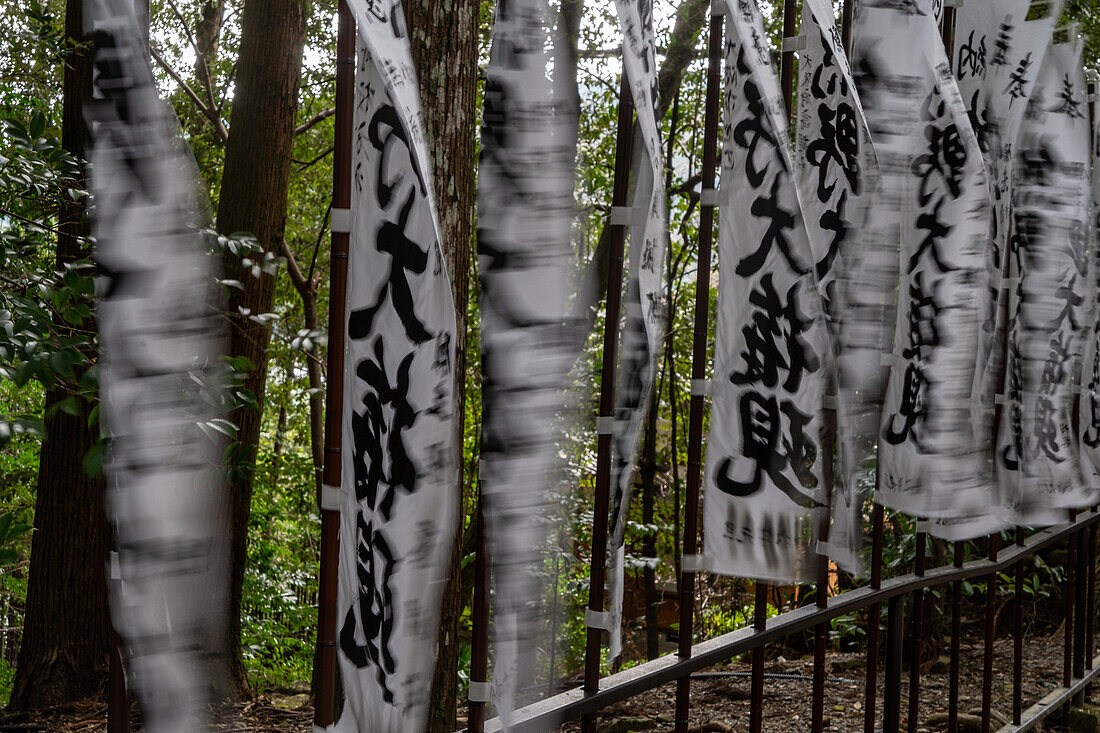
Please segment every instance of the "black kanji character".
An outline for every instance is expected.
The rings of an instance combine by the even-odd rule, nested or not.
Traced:
[[[351,663],[360,669],[374,665],[384,702],[394,702],[394,693],[389,681],[397,673],[397,666],[390,645],[395,619],[395,604],[392,580],[397,561],[386,537],[360,514],[357,518],[357,563],[358,599],[348,610],[340,634],[340,648]],[[365,643],[361,644],[357,641],[357,631],[361,631]]]
[[[723,492],[736,497],[747,497],[761,491],[764,474],[769,477],[774,485],[799,506],[807,508],[818,506],[816,501],[793,484],[783,473],[791,461],[790,455],[779,452],[779,445],[782,428],[782,415],[794,416],[791,440],[784,445],[804,457],[816,455],[816,447],[802,429],[810,419],[788,403],[781,408],[776,397],[765,397],[754,390],[742,394],[739,405],[743,440],[743,456],[754,463],[753,473],[748,481],[739,481],[729,475],[733,465],[733,458],[728,457],[719,464],[715,476],[716,486]]]
[[[795,229],[797,210],[789,211],[781,207],[779,200],[779,188],[781,177],[777,175],[773,182],[769,197],[758,196],[752,203],[750,211],[753,216],[769,219],[769,225],[761,240],[759,248],[753,253],[743,258],[738,264],[735,270],[736,274],[743,277],[751,276],[761,269],[774,246],[778,246],[780,252],[792,270],[799,274],[806,274],[810,268],[802,264],[791,250],[791,243],[783,231]]]
[[[782,372],[787,374],[782,387],[790,393],[798,393],[804,373],[814,373],[820,368],[820,359],[803,335],[813,326],[813,321],[802,316],[798,301],[799,281],[787,291],[785,303],[776,291],[770,273],[761,278],[760,287],[749,294],[749,301],[755,307],[750,324],[741,328],[747,348],[742,353],[745,363],[744,371],[731,374],[729,378],[732,384],[760,384],[773,389],[778,383]]]

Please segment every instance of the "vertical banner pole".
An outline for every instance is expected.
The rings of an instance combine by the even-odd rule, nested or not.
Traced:
[[[109,633],[109,645],[107,733],[127,733],[130,728],[130,701],[125,678],[125,665],[122,639],[115,627],[112,618]],[[148,54],[150,15],[149,0],[134,0],[135,12],[138,25],[144,35],[143,40]],[[115,592],[115,584],[122,582],[116,576],[118,569],[117,549],[113,549],[108,556],[108,581],[112,596],[118,597]],[[117,548],[113,527],[109,525],[108,530],[111,537],[110,548]],[[83,96],[79,104],[83,107]]]
[[[1078,544],[1077,539],[1077,532],[1069,535],[1067,542],[1067,551],[1065,597],[1064,645],[1063,652],[1063,686],[1068,687],[1072,681],[1073,666],[1074,616],[1076,581],[1076,564]],[[1067,699],[1062,709],[1062,718],[1063,724],[1068,724],[1072,701]],[[1070,521],[1076,522],[1076,510],[1070,510]]]
[[[961,581],[953,581],[952,586],[952,610],[949,678],[948,733],[958,733],[959,684],[960,676],[961,630],[961,600],[962,592]],[[964,562],[965,552],[965,542],[961,541],[954,542],[953,563],[956,568],[961,568]]]
[[[1088,543],[1088,558],[1086,567],[1088,575],[1086,618],[1085,659],[1085,668],[1090,671],[1093,669],[1093,658],[1095,638],[1096,603],[1096,575],[1098,528],[1095,523],[1090,527]],[[1091,510],[1094,514],[1098,511],[1095,505]],[[1086,688],[1086,693],[1090,692],[1091,686]]]
[[[903,640],[904,604],[901,596],[894,596],[887,601],[887,622],[886,657],[883,704],[883,733],[900,733],[900,713],[901,659]]]
[[[857,0],[843,0],[841,23],[842,43],[846,53],[850,55],[852,47],[851,40],[851,34],[854,17],[855,7]]]
[[[341,486],[341,449],[343,416],[345,319],[345,305],[350,232],[334,230],[331,236],[331,261],[329,311],[323,485],[333,487]],[[316,699],[314,723],[323,729],[335,723],[335,698],[337,658],[336,639],[340,512],[322,509],[321,548],[319,583]],[[355,21],[345,0],[339,0],[338,21],[335,128],[332,207],[334,211],[351,209],[351,168],[355,57]]]
[[[982,733],[989,733],[991,728],[992,700],[992,680],[994,649],[993,645],[996,615],[996,584],[997,576],[995,572],[989,576],[986,593],[982,690]],[[999,534],[995,533],[989,536],[988,558],[992,562],[996,562],[998,554]]]
[[[1073,652],[1073,677],[1079,679],[1084,676],[1085,668],[1085,648],[1087,619],[1085,613],[1088,602],[1088,579],[1090,575],[1088,565],[1089,555],[1087,541],[1089,534],[1080,530],[1075,533],[1077,546],[1075,581],[1075,598]],[[1075,705],[1081,705],[1084,696],[1080,693],[1073,698]]]
[[[107,721],[107,733],[128,733],[130,726],[129,714],[130,708],[130,703],[126,686],[122,653],[122,640],[112,624],[110,631],[110,644]],[[111,579],[112,584],[120,581]]]
[[[869,606],[867,636],[868,645],[866,669],[864,729],[866,733],[875,733],[876,691],[877,682],[879,646],[879,631],[881,608],[879,602]],[[879,590],[881,586],[883,528],[884,514],[883,506],[876,502],[873,506],[873,515],[872,555],[870,585],[873,590]],[[878,472],[876,468],[876,492],[878,488]]]
[[[1013,609],[1013,723],[1018,726],[1022,721],[1023,700],[1022,685],[1023,645],[1023,600],[1024,562],[1020,561],[1015,566]],[[1015,527],[1015,542],[1018,547],[1024,546],[1025,530],[1021,527]]]
[[[750,733],[761,733],[763,716],[763,683],[765,648],[761,646],[753,649],[752,656],[750,715]],[[780,76],[782,94],[788,121],[792,111],[794,51],[782,49]],[[753,629],[759,632],[766,630],[767,593],[768,583],[758,580],[755,584],[754,613]],[[784,0],[783,27],[783,46],[787,45],[787,39],[794,35],[797,22],[796,10],[797,6],[796,0]]]
[[[472,629],[470,682],[480,687],[488,682],[489,608],[490,573],[480,489],[479,488],[475,532],[474,587],[472,610]],[[471,695],[469,700],[468,729],[471,733],[483,733],[486,713],[486,704],[485,695]]]
[[[909,699],[907,733],[915,733],[918,729],[920,682],[920,669],[923,649],[924,597],[923,589],[919,589],[914,592],[910,660]],[[926,534],[918,531],[916,538],[915,574],[919,577],[923,577],[926,569]]]
[[[706,377],[710,287],[715,201],[704,197],[700,212],[700,216],[692,356],[692,384],[702,384]],[[724,18],[719,3],[712,0],[708,47],[708,69],[706,87],[703,160],[701,185],[703,191],[712,191],[715,185],[722,76],[721,63]],[[684,511],[683,554],[691,557],[697,553],[697,538],[703,430],[704,396],[694,388],[690,397],[687,480]],[[679,600],[679,658],[688,659],[692,654],[695,589],[695,571],[684,569],[681,576]],[[686,675],[677,680],[675,727],[676,733],[686,733],[688,729],[690,677]]]
[[[603,614],[606,569],[612,441],[613,435],[605,424],[611,422],[615,413],[615,386],[625,242],[628,223],[611,225],[600,406],[598,425],[598,447],[588,611],[597,617]],[[614,171],[613,208],[627,206],[634,108],[625,66],[620,81],[616,159]],[[584,691],[587,696],[599,691],[603,625],[594,624],[594,619],[588,621],[585,657],[585,674]],[[582,718],[582,732],[596,733],[596,718],[593,713]]]

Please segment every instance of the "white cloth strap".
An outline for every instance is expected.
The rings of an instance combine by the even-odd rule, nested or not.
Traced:
[[[681,569],[683,573],[696,573],[708,570],[708,560],[706,556],[696,554],[692,555],[684,554],[681,559]]]
[[[351,233],[352,215],[351,209],[337,208],[333,208],[331,212],[331,228],[334,233]]]
[[[610,632],[612,627],[611,615],[605,611],[596,611],[590,608],[586,608],[584,617],[586,627],[605,630]]]
[[[487,682],[469,681],[468,698],[469,702],[482,703],[487,703],[491,701],[491,683]]]
[[[324,484],[321,489],[320,504],[321,509],[325,511],[340,511],[342,508],[342,493],[339,487]]]

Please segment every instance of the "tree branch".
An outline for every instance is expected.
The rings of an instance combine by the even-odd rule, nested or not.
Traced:
[[[331,107],[317,114],[296,128],[294,132],[295,136],[303,134],[319,123],[335,114],[335,107]]]
[[[167,62],[155,48],[150,47],[150,54],[162,68],[181,88],[192,101],[201,114],[211,122],[218,137],[224,145],[228,141],[228,131],[220,117],[218,110],[207,105],[198,95]]]

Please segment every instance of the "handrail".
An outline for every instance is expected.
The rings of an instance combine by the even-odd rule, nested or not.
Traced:
[[[733,657],[774,642],[834,618],[918,589],[942,586],[952,582],[990,575],[1009,568],[1039,551],[1068,539],[1071,535],[1100,521],[1100,513],[1094,510],[1081,515],[1079,519],[1035,532],[1020,545],[1014,545],[999,554],[997,560],[984,558],[967,562],[960,567],[950,565],[927,570],[922,577],[912,573],[884,580],[879,590],[866,586],[830,597],[825,607],[807,606],[783,613],[768,620],[766,628],[758,632],[750,626],[693,645],[691,658],[681,658],[678,653],[672,653],[601,679],[601,691],[586,697],[579,687],[531,704],[512,712],[512,730],[518,733],[533,733],[546,730],[597,711],[705,668],[719,664]],[[484,725],[487,732],[502,730],[500,718],[493,718]]]

